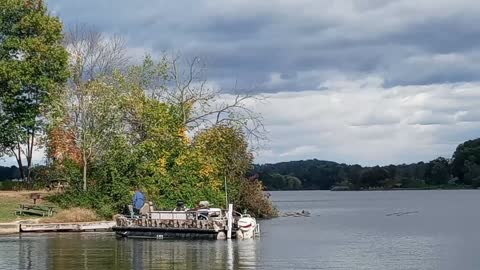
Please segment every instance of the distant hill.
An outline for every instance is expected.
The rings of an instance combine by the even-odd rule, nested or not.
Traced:
[[[255,165],[252,174],[257,174],[268,190],[297,190],[330,189],[335,186],[344,189],[393,188],[421,188],[449,186],[465,186],[480,187],[480,138],[460,144],[457,148],[451,159],[440,157],[427,163],[423,162],[408,164],[368,167],[363,167],[359,165],[350,165],[316,159],[285,162],[271,164]]]
[[[18,168],[19,167],[13,166],[8,167],[0,166],[0,181],[12,179],[16,179],[20,178],[20,174]]]

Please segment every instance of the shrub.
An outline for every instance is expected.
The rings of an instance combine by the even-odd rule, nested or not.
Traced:
[[[99,218],[95,212],[94,210],[84,208],[76,207],[77,208],[72,208],[63,210],[54,216],[49,218],[42,219],[42,222],[49,223],[56,223],[77,222],[86,222],[95,221],[99,220]]]
[[[101,217],[106,218],[110,218],[121,210],[119,205],[117,210],[117,204],[111,200],[108,196],[99,192],[95,190],[84,191],[78,190],[69,190],[64,193],[52,195],[47,198],[49,201],[58,204],[62,208],[74,208],[95,209],[96,213]]]
[[[240,185],[238,202],[237,200],[235,206],[240,212],[246,211],[256,217],[263,218],[270,218],[278,216],[278,211],[273,205],[271,201],[268,197],[264,192],[264,187],[261,181],[257,179],[247,179],[241,181]]]
[[[10,180],[6,180],[4,181],[0,181],[0,190],[5,190],[3,191],[11,190],[15,190],[15,187],[17,182],[15,182]]]

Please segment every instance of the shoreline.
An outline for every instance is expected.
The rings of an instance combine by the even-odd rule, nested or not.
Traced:
[[[5,235],[25,233],[29,233],[60,232],[97,232],[112,231],[112,227],[116,224],[115,221],[105,221],[83,222],[76,222],[54,223],[34,223],[28,222],[24,223],[16,221],[17,222],[12,222],[0,223],[0,235]]]
[[[450,188],[431,187],[428,187],[424,188],[392,188],[386,189],[388,188],[367,189],[344,189],[340,190],[324,189],[310,189],[288,190],[268,190],[264,191],[267,193],[272,192],[284,192],[305,191],[412,191],[417,190],[421,191],[436,190],[480,190],[480,188],[470,188],[462,187],[454,188],[456,187]]]

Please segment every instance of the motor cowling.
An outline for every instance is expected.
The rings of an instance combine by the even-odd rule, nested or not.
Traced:
[[[238,221],[237,226],[238,224],[238,228],[243,234],[243,238],[249,238],[253,237],[255,229],[257,225],[255,218],[250,217],[252,216],[247,215],[243,215]]]

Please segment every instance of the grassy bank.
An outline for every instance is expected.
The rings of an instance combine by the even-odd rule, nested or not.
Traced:
[[[30,199],[30,193],[40,193],[41,198],[47,198],[50,193],[43,191],[0,191],[0,223],[13,222],[23,220],[35,219],[42,223],[51,223],[74,222],[87,222],[100,220],[93,210],[79,208],[63,209],[60,208],[56,205],[44,199],[38,200],[36,205],[53,206],[57,212],[53,217],[43,217],[31,215],[17,216],[15,214],[15,209],[19,208],[19,204],[32,204],[34,200]]]
[[[12,222],[17,220],[21,220],[31,218],[36,218],[33,216],[25,216],[19,217],[15,216],[15,211],[19,206],[19,204],[31,204],[33,200],[29,197],[32,192],[18,191],[0,191],[0,222]],[[44,202],[42,199],[38,204],[43,204]]]

